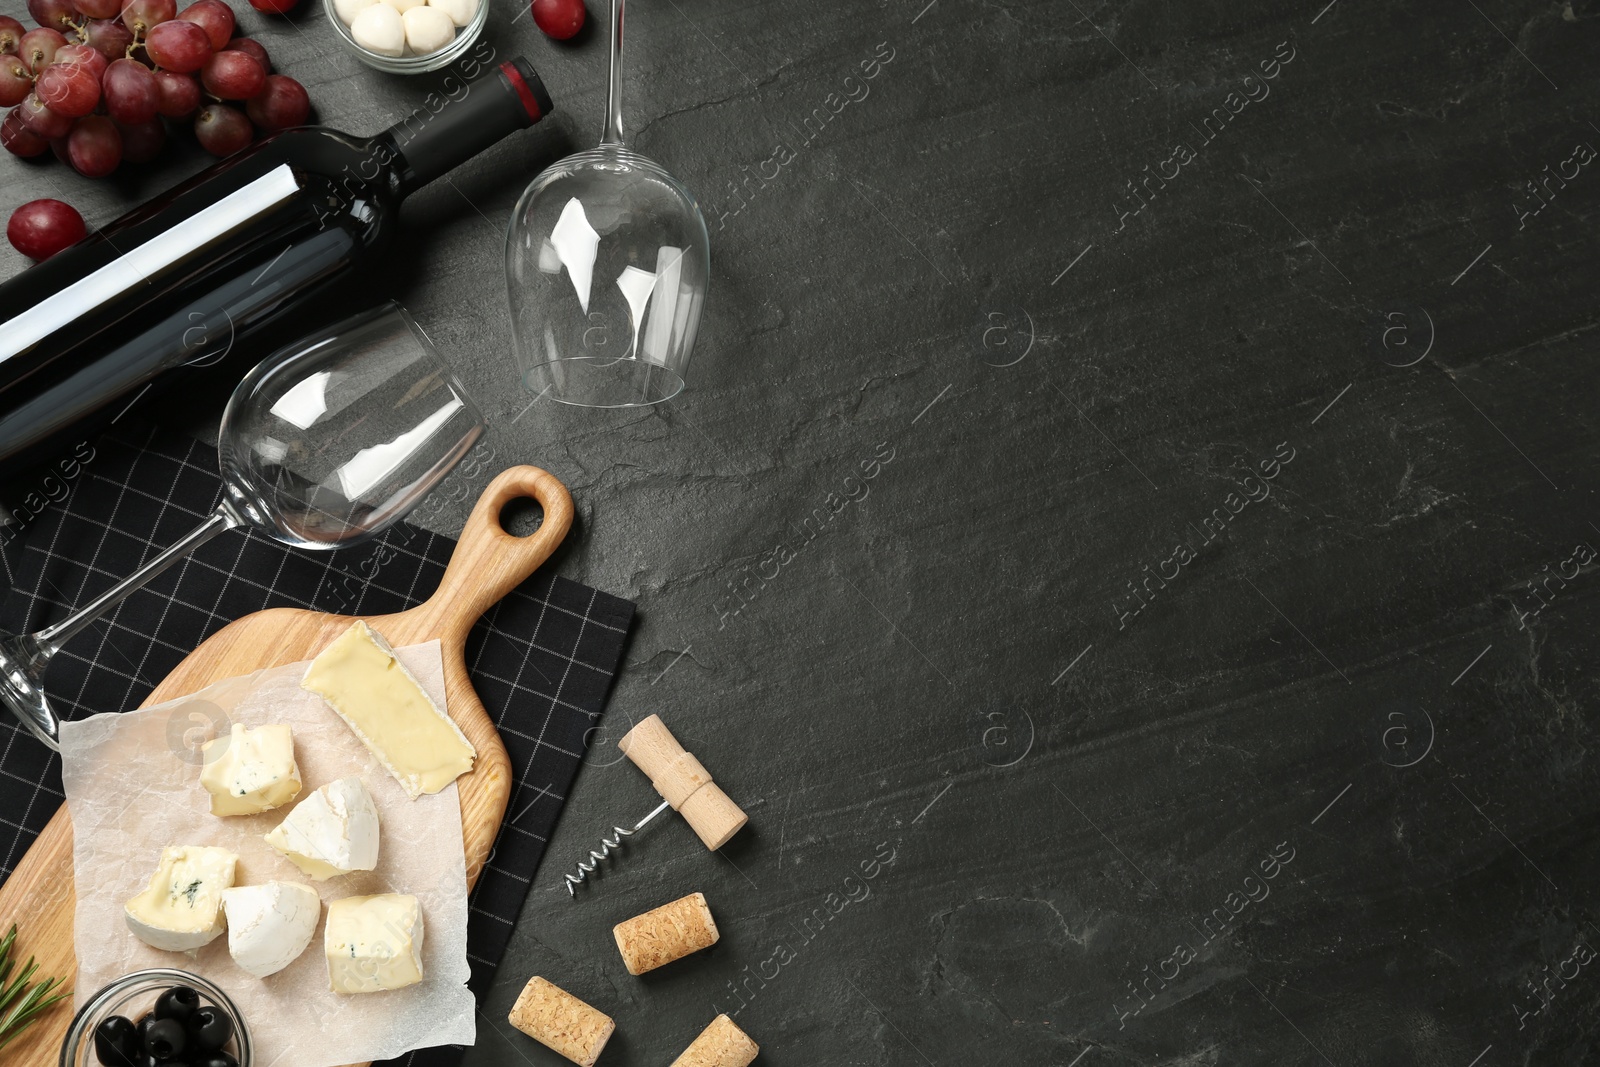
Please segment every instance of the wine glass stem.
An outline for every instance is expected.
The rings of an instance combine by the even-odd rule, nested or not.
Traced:
[[[621,112],[621,66],[625,11],[625,0],[611,0],[611,23],[606,125],[601,140],[602,144],[623,146],[624,140]]]
[[[142,587],[215,536],[240,524],[242,520],[223,503],[186,536],[151,559],[136,571],[90,603],[79,609],[66,619],[36,632],[32,637],[46,656],[112,609],[129,595]]]

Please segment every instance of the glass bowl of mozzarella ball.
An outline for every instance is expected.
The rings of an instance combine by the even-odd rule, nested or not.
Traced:
[[[347,46],[366,64],[389,73],[411,74],[435,70],[448,65],[466,51],[479,36],[487,19],[487,0],[323,0],[328,18]]]

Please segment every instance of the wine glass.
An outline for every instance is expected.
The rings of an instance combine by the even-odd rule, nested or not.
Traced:
[[[484,434],[483,416],[411,317],[396,304],[388,302],[284,347],[251,370],[234,391],[223,414],[218,449],[225,493],[214,511],[189,534],[148,561],[139,570],[64,620],[27,635],[0,635],[0,698],[45,745],[59,751],[59,719],[44,691],[43,676],[50,659],[65,643],[168,568],[223,531],[245,525],[293,547],[324,550],[350,546],[377,535],[398,521],[436,485]]]
[[[530,391],[570,405],[590,407],[646,406],[673,398],[683,387],[709,280],[709,241],[703,216],[691,194],[658,164],[624,147],[620,95],[625,0],[612,0],[607,118],[599,146],[570,156],[546,169],[527,188],[517,204],[506,239],[508,291],[516,356],[523,383]]]

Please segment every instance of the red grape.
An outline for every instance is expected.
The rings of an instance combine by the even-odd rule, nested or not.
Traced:
[[[246,113],[254,124],[268,133],[303,125],[309,113],[309,97],[303,86],[292,78],[276,74],[268,77],[263,91],[246,104]]]
[[[59,49],[55,58],[55,64],[77,64],[88,68],[98,81],[108,65],[108,59],[88,44],[74,43]]]
[[[200,105],[201,93],[199,86],[193,75],[176,73],[162,70],[153,72],[158,91],[157,111],[162,116],[174,119],[182,119],[192,115]]]
[[[82,216],[68,204],[55,199],[39,199],[21,205],[12,215],[7,226],[7,238],[17,251],[36,261],[45,260],[85,237],[87,230]]]
[[[160,119],[154,119],[146,123],[129,126],[119,126],[124,161],[131,163],[145,163],[157,157],[166,140],[166,127]]]
[[[15,54],[19,51],[18,44],[25,31],[23,24],[14,18],[8,16],[0,15],[0,54]]]
[[[154,75],[149,68],[135,60],[124,58],[111,63],[102,79],[103,96],[107,111],[114,120],[131,125],[148,121],[156,116],[160,95]]]
[[[298,0],[249,0],[252,7],[264,13],[275,14],[285,14],[297,5]]]
[[[47,107],[62,115],[74,118],[87,115],[98,105],[101,93],[99,80],[90,66],[78,63],[58,61],[50,65],[40,74],[34,91]],[[89,51],[104,63],[103,58]]]
[[[145,34],[156,25],[173,19],[176,15],[176,0],[126,0],[121,9],[121,18],[125,25],[137,35]]]
[[[200,69],[212,55],[211,39],[204,27],[192,21],[177,19],[155,25],[146,36],[145,47],[157,66],[179,73],[187,73]]]
[[[44,138],[49,139],[65,136],[71,127],[72,117],[61,114],[49,108],[35,92],[29,95],[16,109],[22,116],[22,122],[34,133]]]
[[[213,95],[224,100],[248,100],[258,94],[264,89],[266,74],[259,62],[247,54],[239,51],[224,51],[213,54],[201,70],[201,82],[205,89]]]
[[[243,113],[232,107],[214,103],[202,109],[195,121],[195,132],[200,145],[207,151],[219,157],[225,157],[247,146],[253,138],[253,131],[249,121]]]
[[[122,23],[116,20],[89,20],[83,32],[85,42],[109,61],[124,58],[134,39],[131,31]]]
[[[59,32],[53,29],[42,27],[26,32],[19,41],[18,53],[33,74],[37,75],[54,60],[57,51],[66,45],[66,38]]]
[[[27,0],[27,6],[30,14],[41,27],[48,27],[61,31],[74,30],[79,20],[79,15],[71,0]]]
[[[266,49],[257,42],[249,38],[235,38],[230,42],[225,50],[242,52],[251,56],[259,62],[265,74],[270,74],[272,69]]]
[[[94,178],[105,176],[115,170],[122,160],[123,150],[121,133],[111,119],[97,114],[78,118],[68,138],[69,162],[77,171],[87,177]]]
[[[28,94],[32,86],[32,78],[22,60],[16,55],[0,55],[0,106],[11,107],[21,102]]]
[[[226,48],[234,30],[235,18],[231,8],[221,0],[198,0],[179,14],[178,19],[199,24],[206,32],[213,50],[220,51]]]
[[[20,109],[13,109],[0,124],[0,145],[12,153],[21,157],[32,157],[40,155],[49,149],[50,145],[48,140],[37,135],[25,126]]]
[[[548,36],[556,40],[568,40],[578,33],[586,20],[586,10],[583,0],[532,0],[531,9],[534,22]]]
[[[73,0],[73,4],[80,13],[90,19],[117,19],[121,9],[121,0]]]

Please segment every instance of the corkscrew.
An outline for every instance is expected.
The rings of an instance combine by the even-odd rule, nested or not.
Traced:
[[[625,839],[632,837],[669,807],[681,813],[709,850],[720,849],[749,819],[742,810],[716,785],[702,764],[679,744],[658,715],[650,715],[617,742],[622,752],[649,777],[664,801],[630,828],[614,825],[611,837],[602,837],[600,850],[591,849],[586,859],[577,863],[577,873],[563,876],[570,897],[576,899],[576,889],[614,852],[619,852]]]

